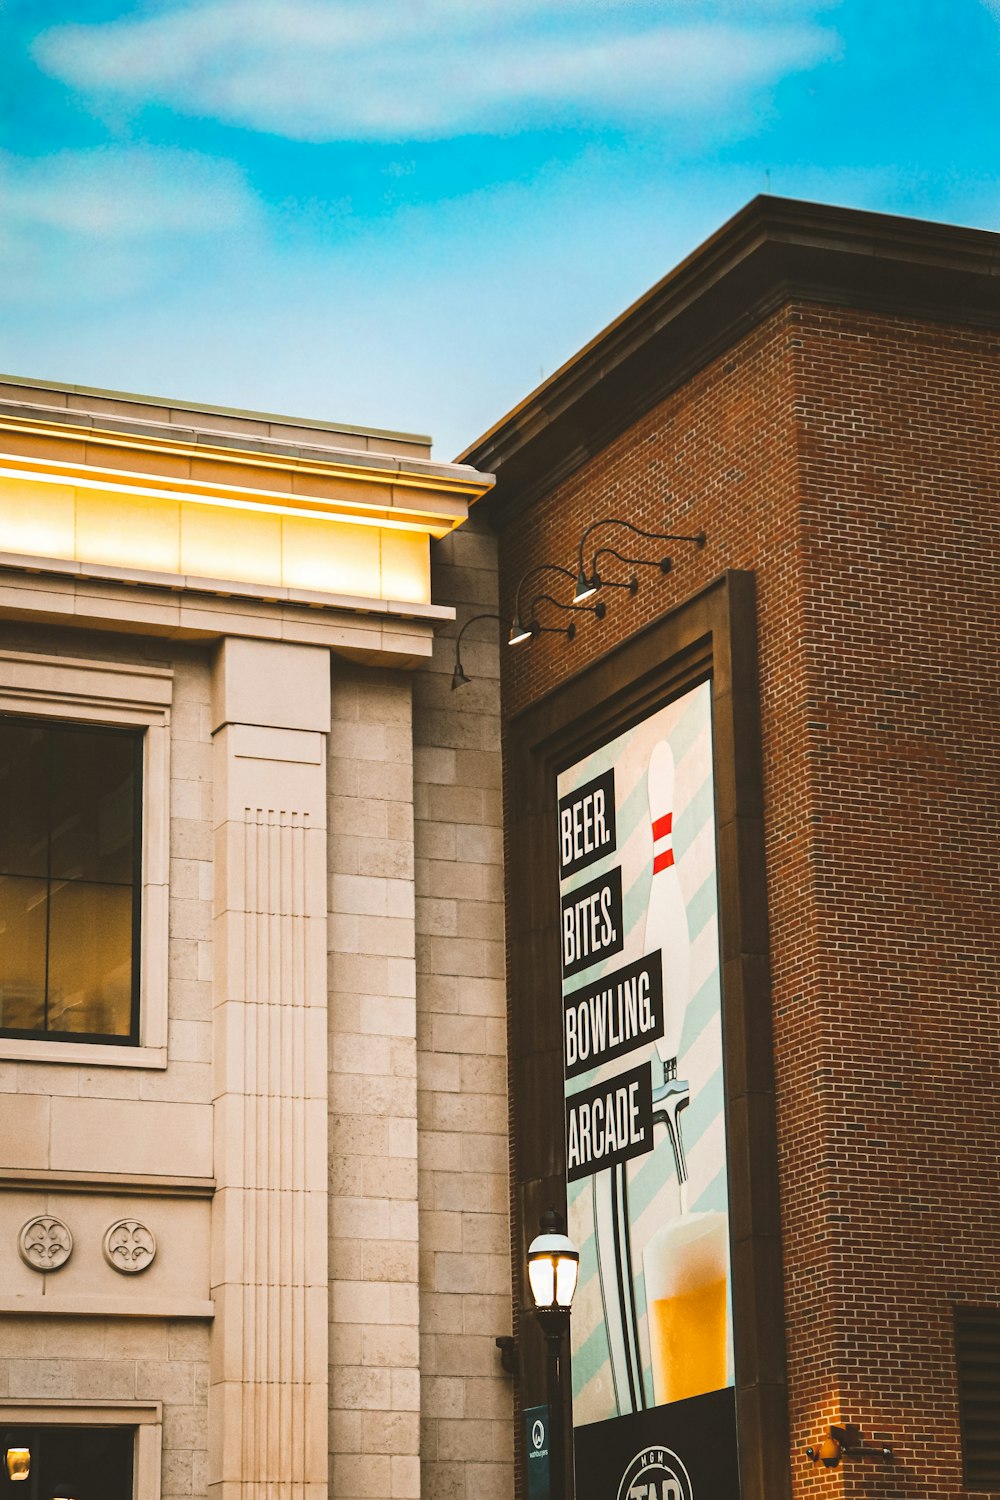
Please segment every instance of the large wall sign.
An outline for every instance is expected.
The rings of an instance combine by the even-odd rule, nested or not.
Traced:
[[[635,1500],[655,1483],[656,1500],[737,1500],[739,1493],[735,1432],[734,1372],[710,683],[703,682],[564,771],[557,779],[568,1227],[581,1252],[581,1274],[571,1324],[577,1492],[581,1500]]]

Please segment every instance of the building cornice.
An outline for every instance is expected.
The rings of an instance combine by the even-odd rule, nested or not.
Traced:
[[[375,655],[386,665],[424,659],[435,621],[453,618],[453,610],[433,605],[429,544],[461,525],[493,479],[466,465],[435,462],[422,440],[401,435],[367,433],[262,413],[218,411],[122,394],[43,385],[0,375],[0,614],[30,603],[16,574],[40,576],[31,592],[44,617],[68,611],[79,624],[119,617],[123,626],[199,635],[227,623],[255,633],[279,628],[314,635],[316,623],[303,615],[324,613],[324,642]],[[381,614],[381,626],[357,628],[357,620]],[[137,590],[123,609],[119,585]],[[120,594],[112,602],[100,594],[109,587]]]
[[[484,503],[495,525],[505,525],[516,511],[572,473],[627,427],[780,306],[794,300],[830,303],[928,320],[991,328],[1000,327],[1000,234],[941,224],[763,196],[756,198],[458,457],[458,461],[494,472],[497,484]]]
[[[235,438],[223,440],[215,433],[160,429],[105,419],[84,421],[77,413],[60,418],[47,409],[4,403],[0,387],[0,465],[4,470],[24,464],[68,483],[140,484],[192,498],[265,498],[284,509],[292,505],[346,519],[358,511],[376,520],[391,520],[394,514],[422,520],[433,534],[445,534],[491,485],[491,478],[464,465],[444,464],[418,457]]]

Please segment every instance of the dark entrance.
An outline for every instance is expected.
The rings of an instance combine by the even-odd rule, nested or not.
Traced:
[[[134,1429],[117,1427],[9,1427],[0,1430],[0,1495],[5,1500],[133,1500],[133,1465]],[[5,1455],[10,1448],[28,1449],[30,1453],[30,1470],[27,1479],[14,1481],[9,1478]]]

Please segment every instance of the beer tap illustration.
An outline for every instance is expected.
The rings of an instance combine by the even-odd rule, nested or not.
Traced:
[[[643,952],[660,954],[663,984],[664,1031],[649,1062],[652,1070],[653,1124],[666,1127],[673,1153],[681,1213],[686,1207],[687,1170],[681,1117],[690,1100],[689,1084],[677,1077],[677,1059],[690,983],[690,939],[684,898],[674,861],[673,845],[674,759],[670,744],[663,739],[654,746],[646,775],[652,839],[652,869]],[[612,1373],[619,1414],[643,1410],[656,1399],[645,1387],[634,1281],[626,1163],[621,1163],[593,1176],[595,1238]]]

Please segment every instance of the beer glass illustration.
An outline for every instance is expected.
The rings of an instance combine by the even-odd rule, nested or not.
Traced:
[[[727,1383],[727,1297],[728,1237],[726,1216],[720,1212],[684,1213],[653,1235],[642,1252],[655,1404],[670,1403],[724,1388]]]

